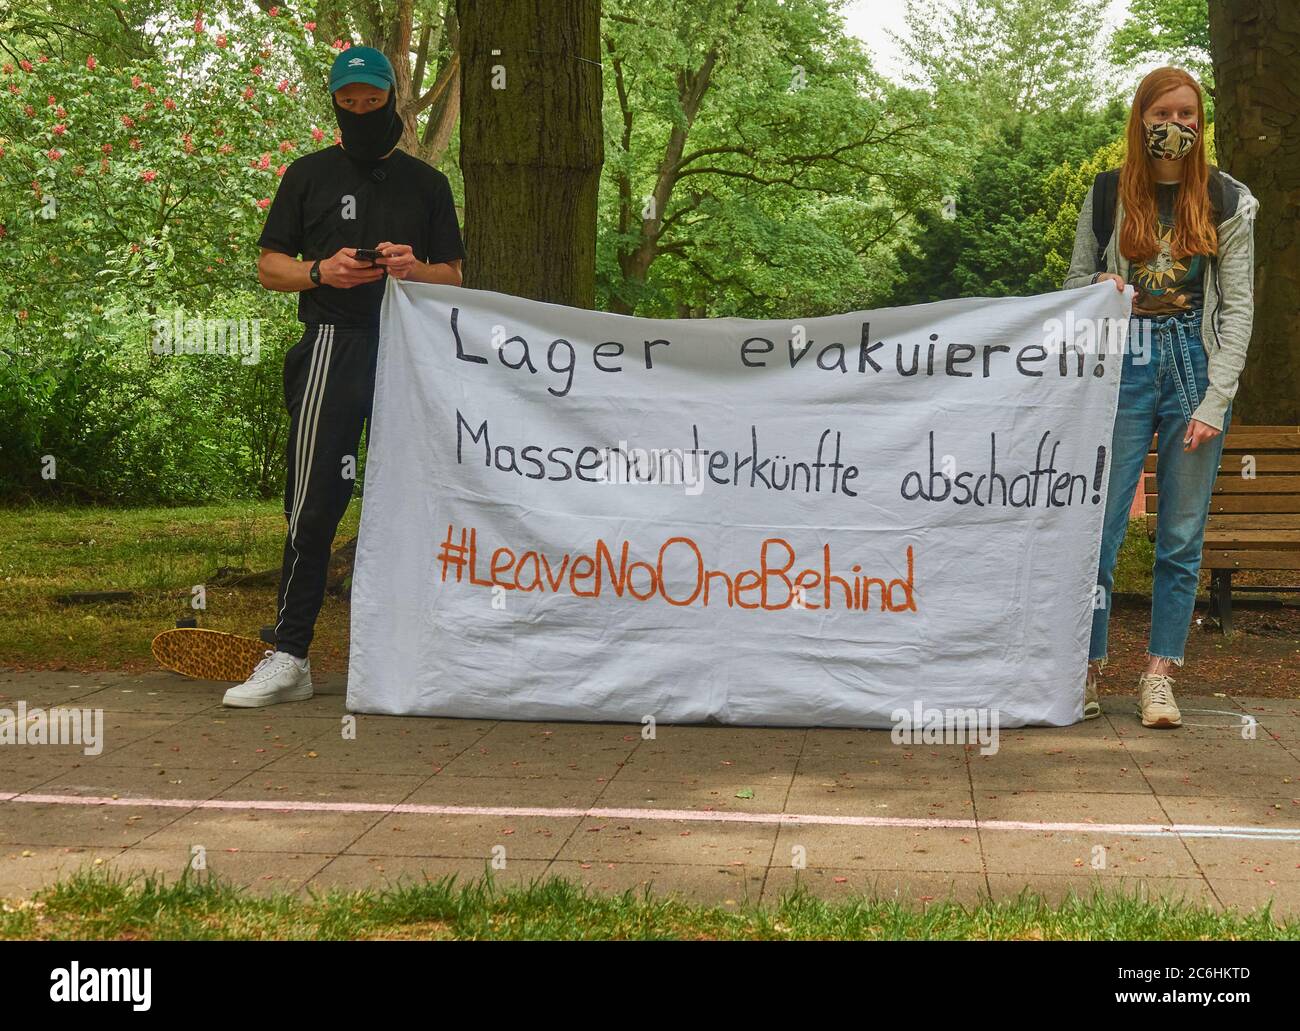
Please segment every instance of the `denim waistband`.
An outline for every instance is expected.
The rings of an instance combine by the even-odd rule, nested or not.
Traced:
[[[1202,309],[1193,309],[1186,312],[1175,313],[1165,316],[1150,316],[1134,315],[1133,319],[1150,324],[1142,328],[1145,336],[1158,349],[1162,368],[1167,363],[1176,389],[1185,421],[1189,421],[1201,401],[1192,362],[1190,337],[1196,336],[1195,346],[1204,346],[1199,339],[1202,319]],[[1178,359],[1181,354],[1181,369]]]

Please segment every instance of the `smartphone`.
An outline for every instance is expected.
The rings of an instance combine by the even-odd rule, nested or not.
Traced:
[[[372,265],[376,265],[376,260],[385,257],[380,250],[372,248],[356,248],[355,258],[360,261],[369,261]]]

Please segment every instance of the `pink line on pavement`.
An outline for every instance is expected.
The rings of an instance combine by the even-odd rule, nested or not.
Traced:
[[[1300,827],[1259,828],[1186,824],[1129,824],[893,817],[641,808],[490,806],[464,806],[437,804],[201,799],[173,799],[54,795],[25,792],[0,794],[0,802],[85,806],[109,806],[241,811],[369,813],[416,815],[575,818],[757,824],[847,826],[871,828],[934,829],[1083,833],[1153,836],[1169,834],[1202,837],[1239,837],[1300,840]]]

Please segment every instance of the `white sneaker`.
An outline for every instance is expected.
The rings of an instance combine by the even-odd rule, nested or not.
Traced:
[[[223,699],[224,706],[252,708],[286,702],[310,699],[313,695],[309,659],[299,660],[284,651],[268,651],[247,681],[228,690]]]

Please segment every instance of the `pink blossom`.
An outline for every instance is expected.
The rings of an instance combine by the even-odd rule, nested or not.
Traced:
[[[270,153],[263,153],[257,163],[257,167],[264,170],[270,167]]]
[[[261,65],[255,65],[251,70],[251,74],[255,77],[260,77],[263,73],[263,69]]]
[[[219,153],[224,154],[229,154],[233,152],[234,147],[230,144],[221,144],[218,149]]]
[[[276,17],[279,12],[278,6],[272,6],[268,11],[268,15],[271,17]]]
[[[254,88],[250,86],[245,88],[242,94],[244,99],[250,101],[254,98]]]
[[[219,33],[216,39],[217,46],[224,49],[228,44],[228,37],[223,33]]]
[[[288,140],[285,140],[280,143],[279,147],[280,153],[286,153],[293,148],[292,142]]]
[[[288,89],[289,83],[287,79],[282,79],[277,85],[277,89],[279,92],[284,93]]]
[[[38,63],[48,63],[49,59],[47,55],[42,54],[38,54]]]
[[[324,132],[317,127],[313,127],[311,131],[311,135],[314,141],[319,142],[324,138]]]
[[[25,309],[19,311],[18,315],[19,319],[24,321],[28,319],[28,311]]]
[[[97,66],[97,61],[93,54],[87,56],[86,63],[87,69],[94,70]]]
[[[109,163],[108,158],[102,158],[100,162],[100,167],[101,173],[108,171]]]
[[[34,116],[35,112],[34,108],[30,105],[24,105],[24,114],[28,117]]]
[[[32,64],[28,60],[23,59],[18,63],[22,69],[27,72],[31,72],[33,68]]]
[[[108,154],[112,152],[112,148],[111,144],[106,143],[102,145],[101,149],[104,154]]]
[[[257,201],[257,206],[261,209],[265,209],[269,207],[271,202],[269,198],[264,198]]]
[[[56,116],[61,119],[66,117],[66,111],[64,107],[60,105],[56,110]]]
[[[47,106],[56,106],[57,101],[54,95],[47,95]]]
[[[153,182],[156,178],[157,174],[155,170],[145,170],[141,172],[140,176],[143,181],[149,183]]]
[[[133,138],[129,140],[129,145],[132,150],[139,150],[141,145],[138,138]]]
[[[16,95],[21,93],[20,88],[15,84],[10,83],[8,87],[9,92]]]
[[[63,156],[63,152],[56,149],[51,149],[46,152],[47,158],[51,161],[59,161]]]
[[[139,245],[136,243],[131,243],[131,253],[139,253],[140,249]]]
[[[61,123],[53,126],[52,130],[55,135],[62,135],[66,133],[67,126]]]
[[[342,40],[336,39],[332,44],[332,48],[340,51],[344,48]]]
[[[202,34],[204,31],[204,25],[201,12],[196,14],[193,26],[195,34]]]
[[[122,115],[120,118],[122,125],[127,128],[134,127],[136,123],[132,117],[128,115]]]
[[[304,26],[308,31],[314,31],[316,27],[316,21],[307,21]]]
[[[142,78],[138,75],[133,75],[130,81],[133,89],[138,89],[142,83]]]
[[[177,106],[174,100],[170,98],[166,98],[164,101],[164,108],[168,110],[176,110]]]
[[[288,165],[282,164],[277,168],[276,173],[277,177],[282,177],[286,173]]]
[[[7,75],[12,73],[15,67],[10,63],[7,62],[0,66],[0,71]]]

